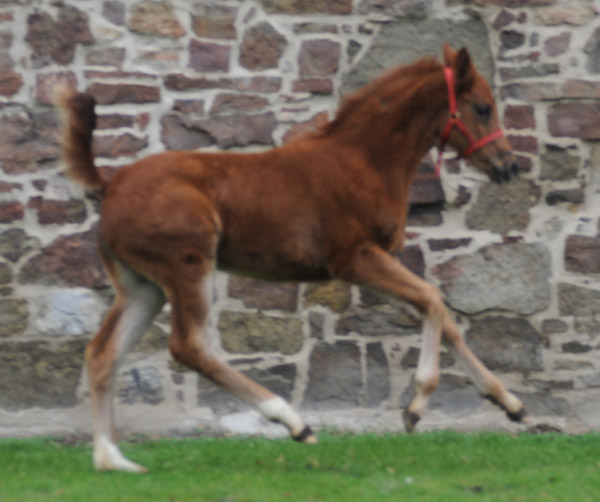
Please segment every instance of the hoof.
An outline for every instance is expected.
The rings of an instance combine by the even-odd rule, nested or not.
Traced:
[[[518,422],[527,422],[528,416],[526,409],[523,407],[516,412],[511,412],[507,410],[506,409],[506,414],[511,421]]]
[[[411,412],[408,408],[403,411],[403,418],[405,426],[407,432],[412,432],[420,419],[420,416],[413,412]]]
[[[291,436],[295,441],[306,444],[314,444],[318,443],[318,439],[309,426],[305,426],[303,430],[296,435]]]

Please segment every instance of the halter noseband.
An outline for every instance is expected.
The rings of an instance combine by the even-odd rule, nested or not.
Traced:
[[[454,76],[452,67],[444,66],[444,73],[448,91],[449,105],[449,117],[441,136],[441,141],[438,150],[438,158],[436,164],[436,174],[439,175],[442,161],[443,150],[454,127],[458,128],[470,144],[465,150],[457,155],[456,159],[466,158],[489,143],[503,136],[504,132],[500,129],[484,137],[477,140],[470,134],[466,126],[460,117],[460,113],[457,108],[456,96],[454,86]]]

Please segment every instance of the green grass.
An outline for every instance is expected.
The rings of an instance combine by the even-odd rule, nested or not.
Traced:
[[[272,440],[257,438],[211,438],[165,439],[121,444],[124,453],[133,460],[147,466],[151,471],[145,475],[94,472],[91,465],[91,448],[87,445],[68,445],[52,439],[0,440],[0,502],[57,501],[145,501],[218,501],[223,502],[268,501],[340,501],[345,502],[382,501],[525,501],[596,502],[600,497],[600,434],[573,436],[553,434],[511,436],[498,433],[461,434],[450,431],[409,435],[341,435],[323,433],[317,446],[300,445],[288,440]]]

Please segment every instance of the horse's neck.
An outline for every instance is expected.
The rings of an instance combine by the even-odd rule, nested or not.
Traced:
[[[361,149],[364,155],[379,172],[388,172],[393,177],[414,175],[421,160],[437,141],[447,115],[447,99],[443,74],[432,74],[425,81],[406,86],[407,94],[403,96],[400,88],[398,101],[388,104],[390,109],[383,109],[378,106],[377,99],[371,98],[372,106],[362,106],[356,117],[349,117],[347,126],[341,124],[333,135],[355,149]]]

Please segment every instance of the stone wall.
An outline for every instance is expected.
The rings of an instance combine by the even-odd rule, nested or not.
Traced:
[[[359,87],[384,69],[428,53],[440,56],[443,41],[469,47],[480,70],[494,86],[504,127],[520,161],[523,176],[507,185],[493,185],[462,163],[447,161],[440,184],[426,159],[411,193],[410,237],[401,258],[418,273],[440,286],[475,352],[523,399],[534,416],[574,430],[600,427],[600,172],[600,2],[596,0],[201,0],[78,0],[0,0],[0,435],[89,430],[88,403],[82,364],[82,350],[109,306],[112,294],[93,246],[98,203],[63,178],[55,133],[57,120],[49,100],[54,83],[65,78],[94,95],[100,105],[95,148],[99,163],[107,175],[133,159],[167,149],[251,150],[278,145],[321,124],[333,115],[342,95]],[[406,405],[420,346],[420,322],[406,305],[345,284],[267,284],[217,273],[213,281],[211,333],[215,346],[237,367],[294,402],[314,424],[353,428],[402,429],[399,408]],[[118,415],[126,430],[187,431],[203,426],[232,431],[264,430],[264,423],[233,399],[171,361],[166,350],[169,314],[166,310],[127,360],[118,377]],[[505,417],[479,398],[449,352],[442,357],[444,375],[421,427],[508,427]]]

